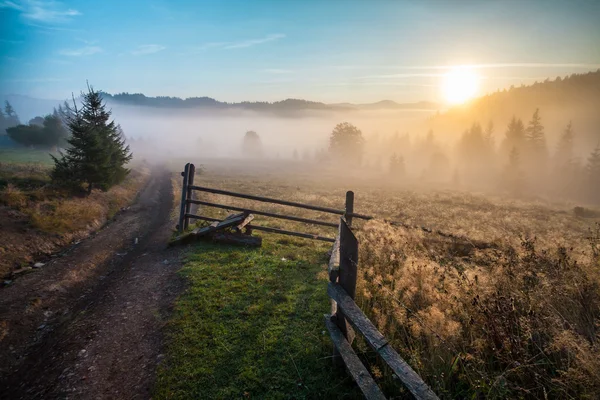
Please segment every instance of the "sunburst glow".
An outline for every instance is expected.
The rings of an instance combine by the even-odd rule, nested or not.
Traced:
[[[444,97],[450,104],[460,104],[472,98],[477,94],[479,87],[479,77],[475,71],[471,68],[465,67],[455,67],[447,73],[444,77],[442,89]]]

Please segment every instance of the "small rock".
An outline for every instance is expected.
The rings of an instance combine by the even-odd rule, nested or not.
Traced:
[[[169,264],[169,260],[165,259],[163,262],[163,264],[168,265]]]
[[[8,286],[8,285],[12,284],[13,281],[11,280],[5,280],[4,283],[4,285]]]
[[[136,236],[134,243],[136,245],[137,245],[139,241],[137,237]]]
[[[126,253],[116,253],[117,256],[124,256],[128,253],[124,252]]]
[[[87,351],[84,349],[82,349],[78,354],[80,357],[85,356]]]
[[[39,330],[43,330],[46,326],[46,324],[42,324],[36,329]]]
[[[288,260],[284,257],[282,257],[281,260],[282,261],[284,262]]]
[[[33,268],[40,268],[44,266],[46,264],[41,262],[36,262],[33,266]]]

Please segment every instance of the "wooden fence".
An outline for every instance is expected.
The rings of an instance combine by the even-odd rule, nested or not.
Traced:
[[[246,225],[250,229],[325,241],[333,243],[328,269],[329,281],[327,291],[331,301],[331,314],[325,315],[325,323],[335,347],[334,359],[341,359],[367,399],[385,399],[384,395],[371,376],[367,369],[361,362],[351,346],[357,331],[364,337],[366,341],[392,370],[413,396],[417,399],[439,399],[422,379],[398,354],[374,325],[354,302],[358,270],[358,242],[351,228],[354,218],[368,220],[373,217],[354,212],[354,194],[351,190],[346,193],[344,210],[330,208],[251,195],[194,185],[195,165],[188,163],[182,173],[183,181],[179,221],[177,228],[180,232],[188,228],[190,219],[196,219],[214,222],[220,220],[190,213],[192,204],[250,213],[263,216],[329,227],[337,228],[336,239],[307,233],[291,231],[254,225]],[[273,213],[198,200],[193,199],[193,191],[198,191],[317,211],[341,216],[338,224],[293,216]]]
[[[339,227],[339,233],[333,246],[328,268],[329,280],[327,291],[331,301],[331,314],[325,315],[325,322],[335,347],[334,357],[340,357],[367,399],[385,399],[384,395],[356,354],[351,345],[355,337],[355,331],[359,332],[370,346],[392,370],[412,395],[417,399],[437,399],[436,395],[422,379],[398,354],[389,344],[386,339],[360,309],[354,301],[358,271],[358,242],[351,228],[351,220],[341,217]]]
[[[198,191],[269,203],[317,211],[344,217],[351,222],[353,218],[368,220],[374,218],[370,216],[354,213],[354,194],[351,190],[346,193],[345,206],[343,210],[283,200],[245,194],[200,186],[194,184],[195,174],[195,165],[188,163],[182,173],[183,179],[179,221],[177,227],[178,232],[182,232],[189,227],[190,219],[194,219],[214,222],[220,220],[213,218],[191,213],[192,204],[243,212],[279,219],[335,228],[339,228],[337,223],[312,219],[261,211],[249,208],[242,208],[234,206],[198,200],[194,199],[194,191]],[[248,224],[249,229],[324,241],[333,243],[336,238],[322,236],[309,233],[292,231],[256,225]]]

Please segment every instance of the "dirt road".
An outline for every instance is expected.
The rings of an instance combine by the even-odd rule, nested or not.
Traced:
[[[165,248],[174,223],[168,220],[173,203],[169,171],[158,167],[153,170],[151,179],[136,203],[94,236],[82,242],[64,256],[53,260],[40,270],[18,279],[10,286],[0,289],[0,399],[142,399],[149,398],[156,368],[161,358],[161,333],[171,304],[183,286],[177,275],[179,254],[177,249]]]

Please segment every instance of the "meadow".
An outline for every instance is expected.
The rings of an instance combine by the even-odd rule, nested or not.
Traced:
[[[208,160],[194,183],[199,185],[343,209],[345,190],[355,191],[355,212],[377,216],[377,220],[355,223],[360,255],[357,303],[391,342],[394,347],[441,398],[597,398],[600,394],[600,352],[598,348],[600,313],[600,227],[597,219],[576,217],[572,204],[551,202],[543,199],[515,199],[501,195],[442,189],[415,184],[396,184],[351,173],[339,174],[300,163],[289,163],[273,168],[266,165],[249,165]],[[167,365],[180,365],[173,370],[166,368],[159,375],[158,392],[165,398],[181,398],[195,391],[190,387],[166,393],[166,383],[195,369],[217,348],[192,351],[188,341],[194,340],[193,322],[208,324],[212,337],[221,336],[210,322],[200,322],[208,315],[228,316],[236,308],[235,324],[254,324],[267,317],[251,310],[263,307],[260,296],[238,294],[239,283],[248,279],[280,278],[287,299],[298,292],[286,290],[300,284],[310,300],[303,316],[309,325],[288,318],[292,337],[303,337],[306,347],[315,350],[298,357],[303,362],[296,372],[289,365],[284,368],[292,377],[297,371],[304,382],[317,374],[330,380],[322,366],[312,369],[306,366],[330,354],[319,338],[322,314],[327,312],[325,257],[317,258],[317,252],[324,254],[328,246],[259,232],[267,246],[259,250],[240,250],[225,246],[198,245],[191,248],[183,274],[190,278],[190,288],[179,300],[170,336]],[[388,395],[399,399],[406,395],[398,381],[387,371],[365,344],[358,340],[354,347]],[[223,397],[234,393],[283,398],[285,392],[262,386],[268,379],[271,363],[262,363],[253,379],[242,379],[235,392],[208,392]],[[333,221],[331,216],[203,193],[198,198],[232,205]],[[256,217],[255,224],[334,236],[334,229]],[[235,304],[211,310],[202,305],[214,292],[217,281],[221,297],[230,293]],[[257,337],[240,334],[227,345],[232,355],[238,353],[237,347],[252,347]],[[293,396],[335,398],[334,394],[316,385]],[[237,359],[228,372],[245,371],[254,361]],[[204,207],[199,213],[215,217],[229,214],[225,211]],[[222,386],[225,380],[217,377],[203,386],[210,391]],[[402,222],[404,227],[388,225],[384,219]],[[260,274],[240,275],[260,268]],[[345,380],[341,390],[352,392]],[[296,356],[279,355],[288,362]],[[455,236],[439,235],[438,230]],[[261,267],[257,257],[266,260]]]

